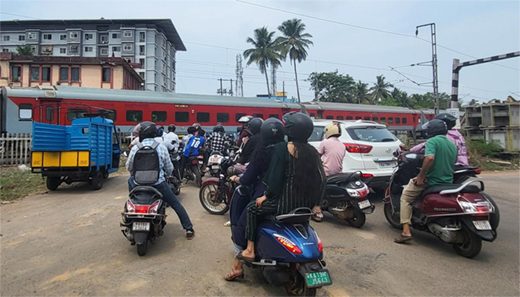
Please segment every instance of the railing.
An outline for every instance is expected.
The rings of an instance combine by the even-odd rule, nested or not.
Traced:
[[[29,165],[30,161],[30,153],[32,145],[32,138],[31,134],[0,134],[0,166],[11,166],[24,164]]]

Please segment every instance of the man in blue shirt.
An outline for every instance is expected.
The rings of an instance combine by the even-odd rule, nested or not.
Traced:
[[[186,211],[180,202],[166,182],[165,177],[172,177],[173,167],[168,151],[164,145],[157,145],[155,148],[159,157],[159,166],[160,170],[157,181],[153,185],[163,196],[163,200],[171,206],[177,214],[181,222],[182,226],[186,231],[186,236],[188,240],[192,239],[195,235],[192,224]],[[157,128],[155,124],[151,122],[142,122],[139,134],[140,143],[144,146],[153,146],[155,141],[154,139],[157,135]],[[139,149],[139,145],[135,145],[131,150],[126,165],[127,170],[133,174],[135,156]],[[129,191],[140,184],[135,182],[134,176],[131,176],[128,181]]]
[[[195,133],[195,135],[191,136],[184,150],[183,156],[181,160],[180,168],[182,177],[184,176],[184,172],[186,165],[187,162],[190,157],[198,156],[201,152],[201,150],[204,146],[205,142],[205,138],[199,135],[200,131],[198,131],[199,133]]]

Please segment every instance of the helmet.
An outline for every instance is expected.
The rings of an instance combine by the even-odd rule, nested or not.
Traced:
[[[447,126],[447,129],[450,130],[456,125],[457,118],[451,114],[447,113],[441,113],[436,116],[435,119],[441,120],[445,122]]]
[[[275,143],[279,142],[283,140],[285,135],[285,127],[283,123],[279,120],[275,118],[270,118],[263,122],[260,129],[261,136],[264,142],[271,143]]]
[[[253,135],[260,133],[261,128],[263,121],[264,123],[263,119],[256,117],[252,119],[251,120],[249,123],[249,129]]]
[[[213,132],[225,132],[224,127],[222,125],[218,125],[213,128]]]
[[[158,137],[162,137],[164,132],[164,128],[163,126],[159,126],[157,129],[157,135]]]
[[[139,135],[139,140],[141,143],[144,139],[151,138],[155,138],[157,135],[157,126],[152,122],[143,122],[140,124]]]
[[[251,116],[245,115],[247,116],[242,116],[238,121],[238,122],[243,124],[247,124],[254,118]]]
[[[176,131],[176,126],[174,124],[170,124],[168,127],[168,131],[173,133],[174,132]]]
[[[285,123],[285,128],[286,134],[289,138],[289,140],[294,140],[303,142],[307,142],[307,140],[313,132],[313,123],[311,119],[308,115],[298,112],[291,112],[284,115],[283,119]]]
[[[433,119],[422,126],[423,130],[425,130],[428,137],[430,138],[439,135],[446,135],[448,130],[445,122],[441,120],[437,119]]]
[[[333,136],[337,137],[341,136],[341,130],[340,126],[338,122],[334,122],[329,124],[325,127],[325,135],[327,139]]]
[[[190,134],[194,134],[197,130],[197,128],[193,127],[188,127],[187,129],[187,133]]]
[[[191,126],[194,127],[197,129],[201,129],[201,125],[199,123],[195,123]]]

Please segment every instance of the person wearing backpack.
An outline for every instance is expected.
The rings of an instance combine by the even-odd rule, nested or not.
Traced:
[[[177,214],[181,222],[182,226],[186,231],[186,236],[188,240],[192,240],[195,235],[191,221],[185,209],[167,184],[165,178],[172,176],[173,166],[168,151],[164,145],[162,145],[154,139],[157,134],[157,126],[151,122],[142,122],[139,134],[139,143],[131,149],[126,165],[127,170],[131,173],[128,183],[130,192],[135,187],[140,185],[145,186],[151,186],[158,190],[163,195],[162,199],[172,207]]]

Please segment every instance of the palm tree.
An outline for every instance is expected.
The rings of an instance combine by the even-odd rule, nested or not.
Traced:
[[[245,50],[243,54],[245,59],[248,59],[247,65],[254,63],[258,65],[261,73],[265,75],[268,94],[269,98],[271,95],[269,85],[268,74],[267,69],[270,65],[275,68],[281,65],[281,61],[284,57],[280,54],[279,45],[273,39],[275,32],[268,32],[267,26],[254,30],[254,39],[248,36],[247,42],[252,44],[254,48]]]
[[[17,46],[17,48],[16,50],[18,55],[25,56],[32,56],[33,54],[33,49],[31,45],[26,45],[22,46]]]
[[[354,87],[355,89],[355,94],[357,101],[358,104],[361,104],[366,102],[370,103],[369,92],[368,88],[368,84],[360,82],[359,80],[355,85]]]
[[[385,77],[382,75],[376,77],[377,80],[373,87],[370,89],[372,92],[372,100],[375,101],[382,101],[380,100],[385,99],[389,96],[389,92],[388,88],[394,87],[392,84],[385,82]]]
[[[412,107],[410,101],[410,99],[405,91],[401,91],[400,89],[396,88],[395,87],[391,93],[390,92],[390,97],[394,99],[400,106],[407,107]]]
[[[285,58],[289,53],[289,57],[294,66],[296,84],[298,101],[300,104],[300,97],[299,88],[296,65],[296,60],[300,63],[305,60],[308,54],[306,49],[310,47],[308,46],[314,44],[309,38],[313,36],[308,33],[302,33],[305,29],[305,24],[301,22],[301,19],[292,19],[284,22],[277,28],[285,35],[276,39],[282,48],[282,54]]]

